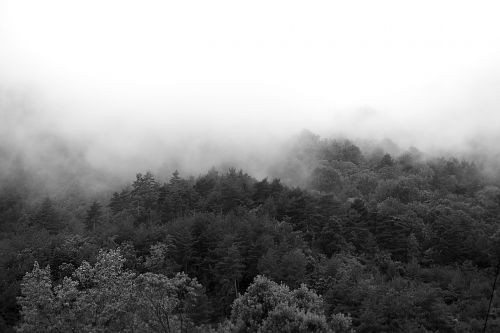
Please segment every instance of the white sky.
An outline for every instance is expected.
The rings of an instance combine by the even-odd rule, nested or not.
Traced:
[[[26,89],[42,96],[45,116],[54,120],[63,131],[91,136],[100,144],[109,144],[108,149],[126,150],[143,137],[154,135],[160,140],[189,136],[201,141],[214,135],[229,141],[247,142],[262,139],[262,133],[289,134],[306,127],[322,134],[338,131],[354,136],[392,137],[423,145],[459,144],[479,133],[500,133],[500,1],[271,1],[258,1],[48,0],[0,0],[0,86],[9,89]],[[113,146],[110,136],[132,139],[128,147]]]

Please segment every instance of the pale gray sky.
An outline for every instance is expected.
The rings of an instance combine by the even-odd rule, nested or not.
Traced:
[[[336,132],[355,137],[390,137],[403,143],[446,148],[459,145],[478,134],[493,136],[500,132],[500,1],[272,1],[253,1],[53,0],[0,0],[0,85],[3,89],[24,90],[36,94],[45,120],[66,134],[91,137],[96,148],[88,154],[96,160],[110,153],[139,154],[145,142],[157,141],[174,145],[186,139],[202,142],[211,137],[217,145],[264,147],[270,135],[280,138],[305,128],[325,135]]]

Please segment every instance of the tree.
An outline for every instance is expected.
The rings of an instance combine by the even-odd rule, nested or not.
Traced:
[[[324,315],[310,312],[306,312],[293,305],[292,306],[285,304],[279,304],[269,313],[267,318],[263,322],[259,332],[267,333],[284,332],[290,332],[305,333],[309,332],[326,333],[334,333],[328,324]]]
[[[58,213],[54,207],[51,199],[47,196],[41,204],[33,219],[33,223],[37,226],[46,229],[49,233],[54,234],[58,232],[62,227],[62,222]]]
[[[334,333],[323,312],[323,303],[322,298],[313,291],[302,284],[298,289],[291,290],[285,285],[281,285],[274,282],[263,276],[257,276],[247,290],[245,294],[236,299],[233,304],[230,320],[230,332],[315,332]]]
[[[159,242],[155,244],[150,247],[150,255],[146,257],[144,265],[152,272],[159,273],[170,276],[171,275],[178,270],[179,266],[175,261],[174,257],[177,249],[175,243],[174,236],[167,235],[165,242]]]
[[[112,197],[108,206],[113,214],[117,214],[120,212],[124,211],[130,204],[130,194],[128,190],[124,189],[120,193],[116,192],[113,193]]]
[[[342,180],[340,175],[338,171],[330,166],[324,165],[314,169],[311,175],[311,179],[310,184],[311,184],[311,188],[322,192],[339,192],[342,188]]]
[[[162,186],[159,201],[161,208],[161,217],[163,224],[171,220],[186,215],[194,210],[197,197],[197,194],[192,184],[179,176],[179,173],[176,169],[169,181],[169,183]]]
[[[170,279],[160,274],[146,273],[141,275],[135,280],[137,291],[137,313],[146,331],[159,332],[176,332],[185,333],[192,332],[195,326],[191,316],[194,311],[197,302],[202,292],[202,287],[195,279],[191,279],[185,273],[179,273]]]
[[[342,225],[341,220],[334,216],[332,216],[325,224],[322,229],[319,233],[318,236],[313,244],[315,247],[317,249],[328,257],[331,257],[335,253],[340,251],[346,247],[346,241],[342,235],[344,233]]]
[[[386,153],[382,158],[379,163],[378,162],[377,169],[378,169],[386,167],[392,167],[394,164],[394,162],[391,155]]]
[[[231,244],[224,252],[221,259],[216,265],[217,272],[219,276],[221,286],[229,291],[233,291],[233,294],[236,298],[239,294],[238,286],[242,278],[245,267],[243,263],[243,259],[236,244]]]
[[[104,332],[191,332],[195,327],[192,317],[198,299],[202,294],[201,284],[180,272],[172,278],[159,274],[147,273],[139,275],[123,269],[124,258],[118,250],[100,251],[95,266],[85,262],[77,268],[72,277],[66,277],[58,284],[52,283],[50,267],[40,268],[36,262],[33,269],[25,275],[21,284],[21,295],[18,299],[21,309],[22,320],[17,328],[18,332]]]
[[[419,246],[418,240],[416,238],[414,233],[412,233],[408,236],[407,241],[407,258],[408,262],[415,263],[417,263],[420,255]]]
[[[134,215],[138,223],[147,222],[151,225],[153,218],[153,212],[157,207],[159,195],[159,185],[152,174],[148,171],[145,175],[138,173],[135,180],[132,185],[132,189],[130,193],[131,203],[132,206],[130,208]]]
[[[101,221],[102,212],[101,209],[101,205],[96,201],[94,201],[90,207],[87,212],[87,215],[85,219],[85,225],[87,230],[95,231],[97,225],[99,225]]]

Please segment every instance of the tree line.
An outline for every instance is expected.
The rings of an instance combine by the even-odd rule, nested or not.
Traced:
[[[196,177],[183,177],[177,170],[163,183],[150,172],[136,174],[135,180],[106,198],[65,197],[57,198],[44,197],[28,202],[29,186],[3,184],[0,194],[0,266],[0,330],[26,332],[126,332],[482,332],[488,314],[487,332],[500,331],[500,299],[495,292],[488,312],[493,282],[500,252],[500,189],[495,181],[484,176],[478,163],[452,158],[428,158],[415,149],[396,155],[377,149],[362,152],[358,146],[347,140],[322,139],[306,133],[290,151],[285,162],[274,171],[279,178],[256,179],[242,170],[212,170]]]

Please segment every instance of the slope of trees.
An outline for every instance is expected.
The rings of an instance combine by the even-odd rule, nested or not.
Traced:
[[[255,179],[241,170],[211,171],[197,177],[184,178],[176,170],[164,184],[151,173],[137,174],[136,179],[107,198],[72,198],[68,201],[41,196],[38,201],[28,200],[29,186],[0,186],[0,331],[163,332],[454,332],[481,332],[487,314],[493,281],[500,252],[500,185],[484,177],[476,163],[449,158],[426,158],[414,149],[394,157],[379,149],[364,153],[350,141],[328,140],[305,134],[289,154],[284,165],[274,172],[282,179]],[[500,298],[496,292],[493,296],[487,332],[500,331]]]

